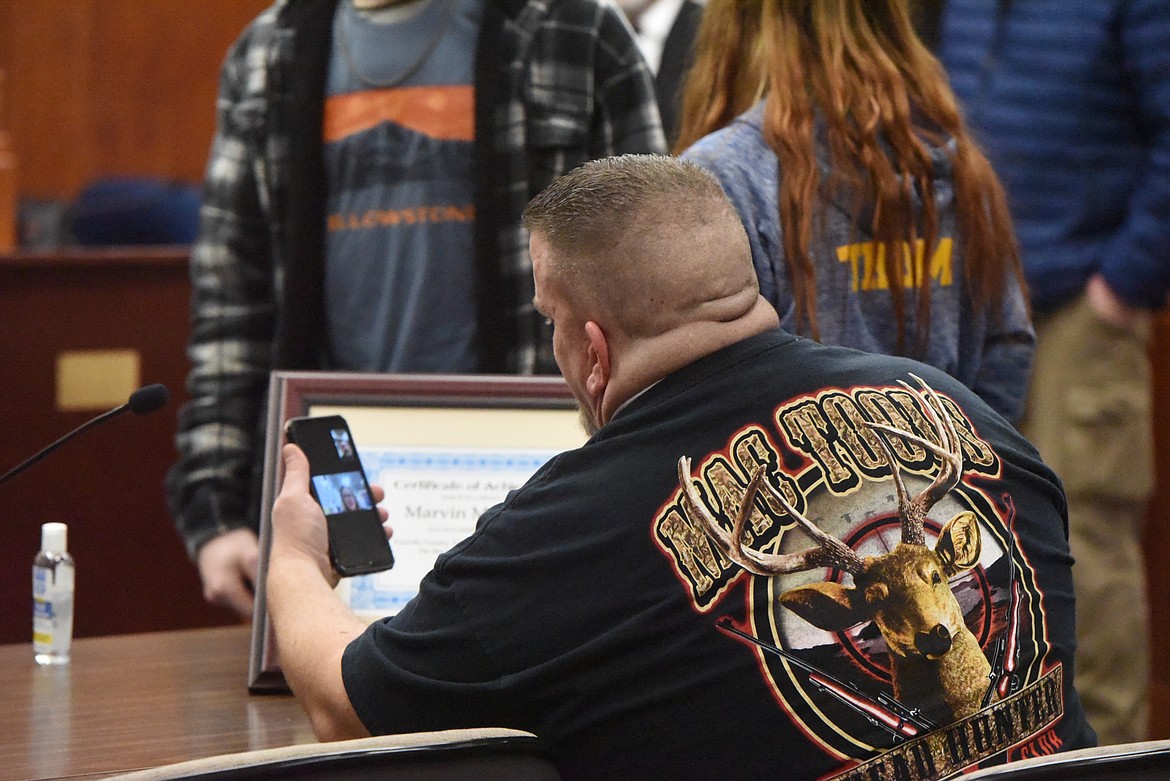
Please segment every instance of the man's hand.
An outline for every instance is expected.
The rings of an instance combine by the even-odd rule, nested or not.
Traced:
[[[247,621],[253,616],[254,586],[257,576],[259,549],[256,534],[249,529],[240,528],[230,531],[211,539],[200,547],[197,556],[197,565],[203,585],[204,600],[212,604],[232,609]]]
[[[328,542],[325,516],[309,491],[310,470],[307,458],[299,447],[289,444],[282,449],[284,472],[282,486],[273,506],[271,557],[302,557],[312,562],[331,586],[335,586],[339,576],[333,571],[328,555]]]
[[[329,561],[326,520],[322,511],[309,492],[309,464],[303,452],[293,444],[283,448],[284,479],[272,512],[272,539],[267,572],[267,608],[271,617],[285,677],[309,717],[315,734],[322,741],[365,736],[369,734],[352,708],[343,682],[341,662],[346,646],[367,627],[339,598],[332,588],[339,580]],[[385,492],[371,485],[374,501],[381,501]]]
[[[1102,320],[1124,330],[1132,330],[1136,321],[1143,310],[1133,307],[1117,296],[1101,274],[1094,274],[1088,281],[1086,287],[1086,295],[1089,305]]]
[[[282,451],[284,463],[284,477],[280,492],[274,504],[272,516],[272,557],[299,557],[312,562],[332,588],[340,578],[332,567],[328,554],[327,524],[323,512],[309,491],[310,470],[307,458],[299,447],[289,444]],[[376,504],[384,499],[384,491],[378,485],[371,485],[372,498]],[[378,507],[383,523],[387,518],[387,510]],[[387,527],[387,537],[392,534]]]

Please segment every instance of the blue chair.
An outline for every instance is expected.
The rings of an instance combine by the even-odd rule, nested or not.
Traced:
[[[150,178],[113,177],[93,182],[78,195],[68,210],[69,225],[74,242],[83,246],[183,245],[192,243],[196,237],[201,196],[196,186]]]

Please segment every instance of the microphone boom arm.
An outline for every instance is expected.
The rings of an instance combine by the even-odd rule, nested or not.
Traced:
[[[40,461],[66,442],[88,429],[108,419],[128,411],[133,411],[137,414],[146,414],[164,406],[169,399],[169,392],[165,386],[156,384],[141,388],[132,393],[127,402],[92,419],[63,436],[31,457],[0,476],[1,485]]]
[[[128,409],[127,404],[122,406],[112,409],[88,421],[57,440],[30,458],[0,476],[0,484],[6,482],[35,464],[72,438],[93,426],[107,419],[122,413]]]

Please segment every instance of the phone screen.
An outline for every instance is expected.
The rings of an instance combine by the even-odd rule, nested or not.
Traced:
[[[286,424],[287,437],[304,451],[310,463],[311,491],[326,516],[331,560],[335,570],[344,577],[380,571],[393,567],[393,557],[352,436],[344,417],[332,416],[291,418]]]

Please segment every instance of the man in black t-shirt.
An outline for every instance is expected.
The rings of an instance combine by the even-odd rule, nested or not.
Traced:
[[[943,778],[973,767],[1093,744],[1072,684],[1073,598],[1060,483],[1013,428],[957,381],[921,363],[817,344],[779,330],[776,312],[759,296],[743,225],[716,182],[693,165],[663,156],[625,156],[588,163],[558,180],[527,208],[538,308],[554,325],[554,354],[593,435],[583,447],[558,455],[501,504],[485,512],[472,536],[438,558],[415,599],[393,618],[365,626],[333,596],[321,515],[307,494],[307,465],[296,447],[285,448],[286,480],[274,512],[267,596],[286,676],[322,738],[491,725],[532,730],[549,746],[566,778]]]

